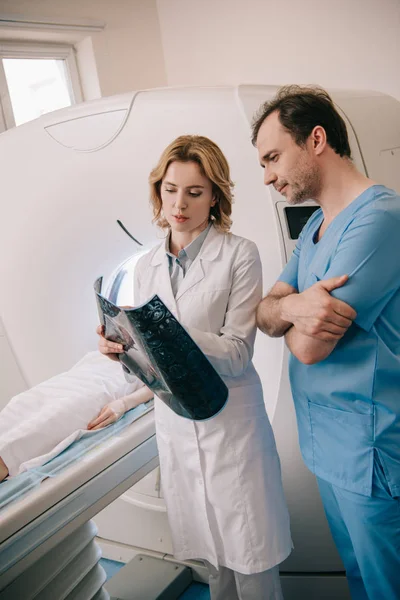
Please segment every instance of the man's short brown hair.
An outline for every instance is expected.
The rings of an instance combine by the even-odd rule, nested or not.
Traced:
[[[278,112],[278,118],[283,127],[290,133],[297,144],[303,146],[314,128],[319,125],[324,128],[329,146],[341,157],[351,158],[351,151],[345,122],[338,112],[329,94],[322,88],[315,86],[306,86],[291,85],[280,88],[273,99],[264,103],[260,108],[252,124],[252,142],[255,146],[260,128],[267,117],[274,112]]]

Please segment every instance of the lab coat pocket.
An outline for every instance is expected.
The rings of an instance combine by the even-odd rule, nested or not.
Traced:
[[[224,408],[221,412],[221,418],[224,422],[235,421],[239,419],[243,419],[245,420],[253,418],[257,419],[266,416],[266,410],[262,392],[262,388],[260,383],[254,383],[256,384],[243,385],[239,387],[229,387],[229,393],[228,400]]]
[[[371,411],[366,414],[340,410],[333,408],[316,404],[308,401],[309,416],[311,429],[314,471],[316,475],[344,489],[365,495],[371,495],[372,483],[374,423],[374,411],[371,405]]]

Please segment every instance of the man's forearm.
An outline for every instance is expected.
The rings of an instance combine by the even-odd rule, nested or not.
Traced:
[[[282,302],[286,295],[290,295],[290,291],[285,295],[276,295],[270,294],[263,299],[258,306],[256,315],[258,328],[271,337],[282,337],[292,325],[292,323],[282,318]]]
[[[329,356],[339,340],[324,341],[298,332],[294,326],[291,326],[285,334],[285,341],[292,354],[303,364],[310,365],[320,362]]]

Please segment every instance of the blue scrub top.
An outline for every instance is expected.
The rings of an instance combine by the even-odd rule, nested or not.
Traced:
[[[400,497],[400,195],[382,185],[374,185],[361,194],[331,222],[320,241],[315,240],[324,217],[321,210],[315,212],[304,227],[290,261],[279,278],[301,292],[320,280],[347,274],[351,277],[344,286],[333,291],[332,295],[351,305],[357,313],[357,318],[326,360],[313,365],[304,365],[291,354],[289,366],[290,378],[298,422],[300,445],[305,463],[312,472],[334,485],[365,495],[371,495],[374,454],[380,460],[392,495]]]

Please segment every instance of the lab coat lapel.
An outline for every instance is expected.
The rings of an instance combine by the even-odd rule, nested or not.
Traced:
[[[181,284],[180,285],[176,295],[176,301],[180,300],[184,294],[190,290],[197,284],[204,279],[207,267],[207,263],[215,259],[219,255],[224,237],[224,235],[220,233],[212,226],[202,246],[198,255],[189,269]]]
[[[204,278],[204,269],[201,261],[199,256],[197,256],[186,275],[179,286],[176,296],[177,301],[191,288],[198,283]]]

